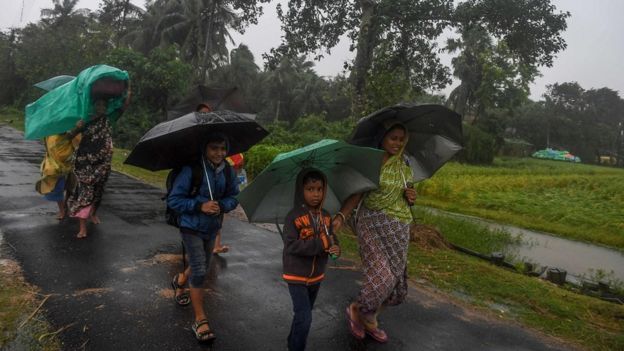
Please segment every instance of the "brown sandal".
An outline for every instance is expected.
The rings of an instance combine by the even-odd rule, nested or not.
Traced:
[[[178,305],[182,306],[186,306],[190,304],[191,303],[190,296],[189,292],[185,290],[183,286],[178,283],[178,280],[180,273],[177,273],[173,278],[171,284],[174,291],[174,300]],[[183,292],[179,294],[178,293],[179,290],[183,290]]]
[[[191,327],[196,339],[201,342],[207,342],[216,339],[216,336],[210,328],[209,325],[207,330],[199,332],[198,329],[203,325],[208,325],[208,320],[206,319],[201,319],[203,320],[193,322],[192,327]]]

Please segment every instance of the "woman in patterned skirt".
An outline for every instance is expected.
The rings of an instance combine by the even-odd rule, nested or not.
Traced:
[[[87,219],[91,219],[93,223],[97,224],[101,222],[95,213],[101,201],[105,184],[110,174],[113,150],[111,127],[107,115],[107,101],[99,98],[95,103],[95,114],[85,126],[82,120],[77,123],[78,127],[83,128],[81,140],[75,156],[73,174],[75,182],[73,189],[68,199],[68,210],[71,217],[78,218],[80,223],[79,231],[76,238],[85,238],[87,234]]]
[[[380,185],[378,189],[365,194],[355,194],[347,199],[333,221],[334,230],[338,230],[348,219],[353,210],[360,204],[356,217],[356,231],[361,259],[364,270],[364,281],[357,299],[346,309],[350,332],[358,339],[363,339],[367,334],[380,343],[387,342],[387,333],[378,327],[377,317],[382,307],[397,305],[405,300],[407,293],[407,257],[409,241],[409,232],[412,216],[409,207],[416,199],[416,191],[407,185],[407,180],[412,179],[412,173],[403,154],[408,137],[407,130],[401,123],[387,122],[379,136],[379,147],[385,151],[380,176]]]

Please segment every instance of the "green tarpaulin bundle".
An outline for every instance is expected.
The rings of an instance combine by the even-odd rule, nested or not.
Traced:
[[[537,151],[531,157],[542,159],[547,159],[572,162],[578,163],[581,162],[580,158],[571,154],[570,152],[563,150],[556,150],[549,148]]]
[[[73,128],[78,120],[88,121],[88,117],[93,114],[93,103],[98,96],[107,98],[108,103],[107,114],[111,121],[115,121],[120,115],[127,93],[129,77],[128,72],[106,65],[96,65],[83,70],[76,78],[50,91],[34,102],[26,105],[25,134],[26,139],[38,139],[51,135],[63,133]],[[113,91],[117,88],[115,83],[123,82],[123,91]]]

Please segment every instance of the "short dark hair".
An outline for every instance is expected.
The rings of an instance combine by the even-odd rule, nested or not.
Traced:
[[[307,173],[304,176],[302,180],[302,185],[304,185],[312,181],[319,181],[324,184],[325,183],[325,179],[324,174],[317,170],[312,170]]]
[[[407,129],[404,125],[400,123],[395,123],[397,124],[393,124],[390,128],[388,128],[385,134],[387,134],[396,129],[400,129],[407,133]]]
[[[226,136],[224,134],[220,133],[212,133],[207,136],[205,140],[205,144],[213,143],[217,142],[218,143],[225,142],[227,145],[228,140]]]

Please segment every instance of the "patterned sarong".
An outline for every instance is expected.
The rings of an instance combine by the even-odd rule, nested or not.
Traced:
[[[357,299],[361,311],[365,313],[374,313],[383,305],[391,306],[401,304],[407,296],[407,258],[409,239],[409,231],[410,225],[391,217],[380,211],[376,211],[363,207],[358,216],[357,230],[360,256],[364,267],[364,281]]]
[[[103,117],[88,123],[84,132],[79,146],[76,152],[73,172],[76,182],[75,186],[68,199],[68,207],[70,215],[73,217],[85,218],[85,212],[84,208],[91,207],[87,212],[94,213],[101,201],[104,190],[104,186],[111,172],[111,166],[113,149],[111,132],[111,128],[107,118]]]

